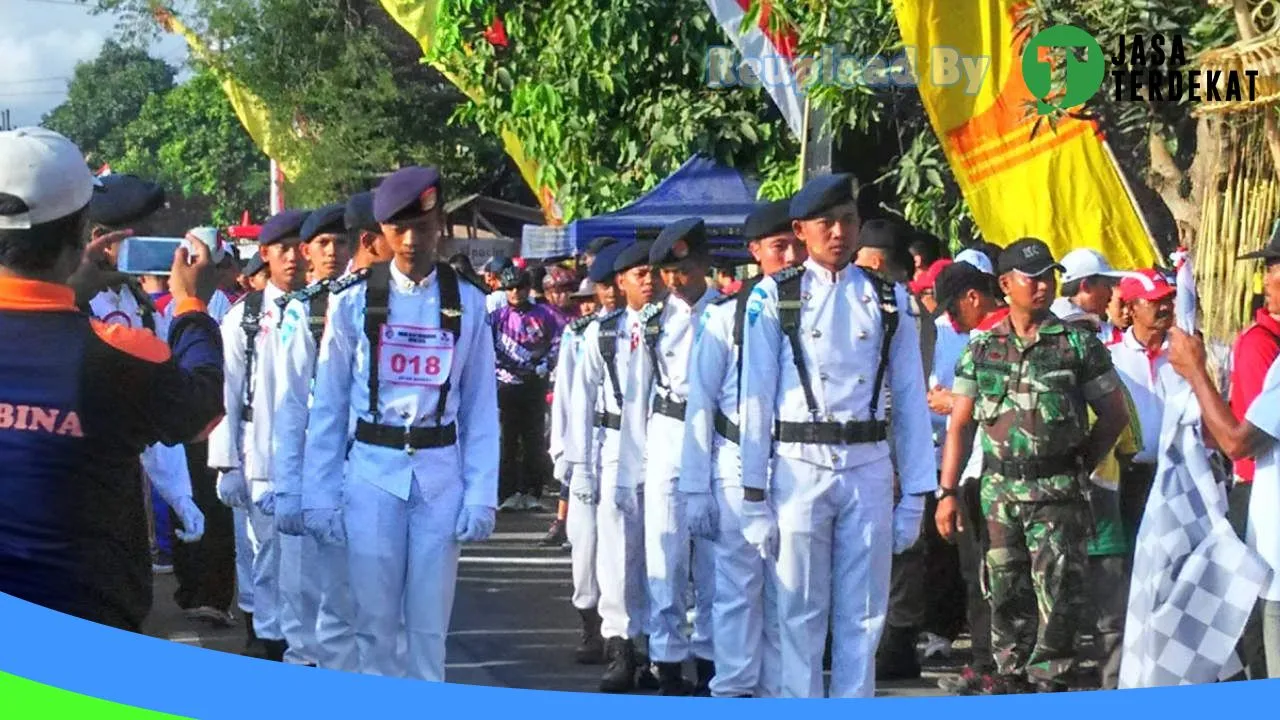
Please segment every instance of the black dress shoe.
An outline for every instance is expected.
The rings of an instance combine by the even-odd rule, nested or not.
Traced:
[[[600,689],[601,693],[627,693],[635,689],[635,681],[636,669],[633,643],[629,640],[621,638],[610,638],[605,641],[605,653],[608,665],[601,680]]]
[[[666,696],[689,696],[694,688],[683,678],[683,663],[657,663],[659,682],[659,695]]]

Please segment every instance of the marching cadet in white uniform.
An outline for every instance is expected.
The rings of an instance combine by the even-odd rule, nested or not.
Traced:
[[[277,482],[276,521],[282,536],[282,593],[286,605],[303,599],[312,616],[299,619],[314,632],[313,657],[320,668],[354,672],[359,670],[352,617],[353,609],[348,577],[346,548],[309,535],[305,527],[302,508],[312,505],[306,496],[313,485],[302,474],[311,391],[317,351],[331,297],[364,279],[365,269],[377,262],[387,262],[393,257],[372,214],[372,192],[355,195],[344,205],[329,206],[313,212],[301,231],[304,242],[324,234],[345,234],[356,249],[354,259],[341,277],[325,280],[286,296],[277,359],[277,407],[274,428],[273,476]],[[292,540],[299,540],[301,561],[290,564],[288,543]],[[314,601],[289,596],[289,591],[313,590]],[[302,574],[302,579],[289,578],[291,572]],[[299,584],[294,588],[286,588],[290,582]]]
[[[265,646],[266,658],[283,662],[286,646],[280,623],[279,588],[280,552],[274,516],[275,498],[271,480],[272,422],[274,411],[274,363],[281,312],[275,301],[300,287],[306,274],[301,255],[299,233],[308,213],[292,209],[271,217],[264,223],[259,238],[260,251],[269,266],[269,282],[263,291],[249,293],[232,307],[221,324],[224,351],[226,416],[210,435],[208,466],[220,472],[218,494],[225,504],[247,510],[248,530],[252,553],[253,609],[253,631]]]
[[[904,289],[881,282],[849,262],[857,248],[858,221],[853,176],[842,174],[813,179],[790,202],[794,230],[806,246],[810,259],[758,283],[747,306],[740,418],[744,495],[744,536],[766,557],[774,560],[781,637],[782,697],[822,697],[824,643],[830,618],[833,641],[831,697],[871,697],[874,693],[874,657],[885,622],[892,554],[913,545],[920,533],[925,494],[936,490],[936,472],[919,345],[913,323],[897,318],[908,305]],[[893,475],[882,396],[886,377],[893,400],[893,437],[904,499],[894,508]]]
[[[642,505],[644,474],[644,439],[643,406],[650,388],[642,382],[640,356],[644,353],[642,312],[653,298],[653,281],[648,262],[649,243],[637,242],[617,248],[613,269],[626,306],[605,315],[588,327],[581,343],[571,395],[572,409],[564,453],[571,466],[571,513],[575,504],[597,507],[597,577],[600,595],[598,606],[608,665],[600,685],[601,692],[620,693],[634,690],[637,670],[636,642],[644,634],[647,610]],[[627,409],[640,404],[639,423],[636,412]]]
[[[636,413],[634,422],[645,428],[645,554],[649,608],[649,657],[657,665],[661,695],[687,695],[692,691],[683,678],[683,663],[693,657],[697,671],[697,694],[707,694],[715,672],[711,621],[715,572],[713,543],[705,537],[691,538],[685,525],[677,485],[681,466],[689,359],[705,308],[721,295],[705,282],[710,266],[704,221],[699,218],[684,218],[665,227],[649,250],[649,266],[657,268],[668,291],[665,299],[646,308],[643,314],[644,353],[640,358],[641,383],[652,390],[632,407]],[[691,638],[685,635],[691,561],[695,612]]]
[[[573,467],[566,454],[567,432],[573,420],[574,407],[573,384],[578,359],[584,352],[583,346],[589,327],[602,317],[609,316],[617,308],[617,294],[612,265],[623,245],[615,244],[603,249],[594,259],[589,271],[589,279],[594,283],[600,308],[596,313],[574,320],[565,330],[556,367],[555,391],[551,411],[551,451],[557,477],[568,480],[571,490],[566,525],[567,536],[570,543],[573,584],[572,603],[582,619],[582,640],[575,654],[577,662],[584,664],[598,664],[604,661],[604,647],[599,610],[600,590],[597,578],[597,506],[595,489],[585,490],[580,498],[572,494],[573,478],[586,471]],[[579,482],[577,488],[582,491],[584,486]]]
[[[407,167],[392,173],[374,193],[374,214],[394,254],[393,262],[372,265],[363,281],[331,297],[325,331],[319,347],[304,460],[304,478],[317,486],[303,510],[307,530],[346,545],[360,672],[441,682],[445,677],[445,643],[454,598],[460,542],[481,542],[492,533],[495,521],[499,443],[494,347],[482,293],[436,259],[444,218],[439,172],[433,168]],[[407,659],[398,663],[397,645],[402,623],[407,637]],[[353,433],[349,430],[352,412],[358,415]]]
[[[708,306],[690,359],[688,407],[679,485],[690,535],[715,540],[715,572],[712,626],[716,671],[709,688],[713,697],[767,697],[776,695],[779,668],[776,602],[762,557],[742,534],[742,471],[738,449],[738,386],[746,301],[752,288],[763,278],[804,260],[805,251],[792,232],[788,199],[763,204],[746,219],[743,232],[749,250],[763,273],[746,281],[738,294]]]

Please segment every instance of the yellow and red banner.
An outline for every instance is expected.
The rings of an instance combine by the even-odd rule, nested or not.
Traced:
[[[437,18],[442,0],[381,0],[381,4],[391,17],[409,33],[419,44],[426,58],[430,58],[435,48]],[[522,177],[537,197],[546,220],[548,224],[560,224],[562,219],[560,208],[555,202],[553,189],[538,184],[538,163],[527,155],[519,137],[505,128],[500,135],[506,152],[516,165]],[[484,93],[482,88],[465,84],[454,74],[447,70],[441,63],[431,62],[432,66],[463,92],[473,102],[479,104],[484,102]],[[460,48],[461,53],[468,54],[466,48]]]
[[[1044,239],[1058,258],[1073,249],[1088,247],[1102,252],[1117,268],[1149,268],[1157,262],[1157,252],[1096,122],[1064,116],[1052,130],[1045,118],[1033,138],[1037,116],[1027,105],[1035,101],[1022,76],[1021,61],[1028,34],[1015,31],[1015,22],[1024,0],[895,0],[895,12],[912,64],[922,101],[973,217],[987,240],[1005,246],[1024,235]],[[985,61],[985,74],[974,77]]]

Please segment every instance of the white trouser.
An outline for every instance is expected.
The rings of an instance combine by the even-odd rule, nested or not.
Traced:
[[[252,614],[254,609],[253,600],[253,546],[249,539],[248,526],[248,511],[241,508],[233,508],[233,521],[235,537],[236,574],[237,588],[237,604],[241,611]]]
[[[597,577],[597,517],[599,505],[598,501],[589,501],[570,494],[566,522],[566,534],[571,547],[571,555],[573,586],[572,603],[575,608],[582,610],[598,608],[600,600],[600,589]],[[598,480],[594,497],[599,498]],[[584,472],[579,467],[575,472]]]
[[[253,621],[255,634],[262,640],[283,640],[284,636],[281,630],[279,592],[280,550],[273,516],[263,514],[256,505],[251,504],[248,510],[248,537],[252,550]]]
[[[281,630],[288,645],[284,660],[291,664],[318,664],[318,652],[316,646],[316,629],[320,590],[319,585],[318,550],[316,540],[310,536],[291,536],[279,533],[278,540],[280,556],[279,587],[280,612],[279,619]]]
[[[451,467],[442,467],[427,477],[415,475],[408,502],[354,476],[345,486],[344,500],[350,584],[354,606],[353,620],[361,673],[444,682],[446,641],[455,591],[459,553],[455,532],[464,494],[460,466]],[[402,626],[408,641],[403,663],[398,662],[397,644]]]
[[[715,574],[714,543],[702,538],[691,539],[685,523],[683,498],[677,491],[678,473],[653,461],[651,454],[647,469],[644,505],[645,559],[649,607],[649,655],[652,662],[679,663],[692,657],[714,659],[711,632]],[[685,634],[688,600],[691,556],[692,560],[695,611],[692,638]],[[659,419],[655,417],[650,426],[651,438],[660,435],[654,432]]]
[[[716,672],[710,686],[713,697],[727,697],[751,694],[757,697],[775,697],[778,693],[780,655],[776,600],[772,579],[766,572],[764,560],[756,549],[743,538],[741,516],[743,492],[740,477],[726,483],[716,481],[716,500],[719,510],[719,534],[715,547],[715,589],[712,622]]]
[[[782,697],[823,697],[823,654],[829,619],[833,648],[830,697],[874,697],[874,660],[887,612],[892,550],[892,467],[888,458],[836,472],[786,457],[776,457],[772,477],[772,498],[777,512],[780,538],[779,555],[775,566],[781,643]]]
[[[629,517],[620,512],[615,506],[617,467],[605,465],[599,474],[600,482],[600,500],[597,509],[597,575],[600,595],[598,609],[602,619],[601,634],[606,639],[615,638],[636,639],[644,634],[647,602],[645,587],[643,515]],[[644,492],[640,489],[637,500],[643,506]]]
[[[315,635],[316,643],[316,662],[320,668],[358,673],[359,667],[354,628],[352,624],[353,608],[349,583],[347,551],[346,547],[318,544],[316,573],[319,580],[319,592]]]

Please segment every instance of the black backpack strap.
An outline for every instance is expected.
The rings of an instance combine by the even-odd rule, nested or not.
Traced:
[[[390,263],[373,264],[369,269],[366,292],[364,330],[369,345],[370,359],[368,370],[368,383],[369,405],[367,409],[372,423],[377,423],[379,416],[379,397],[378,393],[379,379],[379,349],[382,327],[389,317]]]
[[[251,417],[253,405],[255,386],[254,378],[256,353],[256,340],[260,330],[264,297],[263,290],[249,292],[243,299],[244,311],[241,322],[241,327],[245,337],[245,388],[244,399],[245,417]]]
[[[790,342],[795,368],[804,392],[806,402],[811,418],[816,420],[821,416],[815,394],[812,388],[811,377],[804,361],[803,349],[800,338],[800,319],[803,302],[801,298],[801,280],[804,271],[802,267],[791,267],[783,270],[773,276],[776,282],[778,291],[778,308],[781,330]]]
[[[600,318],[599,349],[611,382],[613,394],[620,410],[623,406],[623,397],[616,365],[618,329],[617,319],[623,311],[617,310]]]
[[[449,264],[439,263],[436,269],[440,295],[440,307],[441,327],[453,336],[455,350],[461,333],[462,308],[458,275]],[[444,383],[440,388],[436,412],[436,426],[441,425],[451,384],[451,377],[446,377]]]
[[[312,335],[318,348],[325,326],[330,294],[327,290],[314,295],[311,300],[309,306],[309,324]]]
[[[765,275],[761,274],[748,279],[743,283],[735,297],[735,312],[733,326],[733,340],[736,359],[736,368],[739,388],[741,384],[742,366],[742,351],[745,329],[745,319],[746,309],[753,289],[764,279]]]
[[[669,395],[670,387],[664,375],[658,348],[662,332],[661,317],[666,304],[661,302],[648,305],[642,312],[641,320],[644,326],[644,341],[654,372],[654,379],[663,396]]]
[[[154,334],[156,330],[155,316],[156,308],[149,294],[144,291],[132,277],[124,283],[134,298],[138,307],[143,327]]]
[[[894,284],[870,273],[866,274],[876,291],[880,307],[882,334],[879,363],[876,372],[870,405],[870,420],[876,420],[885,375],[889,363],[891,351],[891,342],[900,320],[900,316]]]

